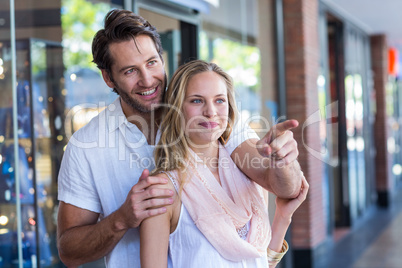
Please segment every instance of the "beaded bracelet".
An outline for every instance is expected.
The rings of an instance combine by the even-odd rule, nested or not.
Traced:
[[[285,240],[284,239],[281,252],[276,252],[268,248],[267,247],[267,252],[268,264],[270,265],[274,265],[280,262],[282,258],[286,253],[287,252],[289,247],[287,241]]]

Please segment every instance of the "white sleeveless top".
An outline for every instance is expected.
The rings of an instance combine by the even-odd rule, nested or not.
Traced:
[[[246,259],[239,262],[234,262],[223,258],[196,226],[185,206],[181,203],[181,210],[177,226],[174,232],[170,234],[169,239],[168,264],[168,268],[250,268],[268,268],[268,261],[266,256],[254,259]],[[171,180],[178,193],[177,185],[170,175],[167,175]],[[244,234],[243,239],[247,236]],[[229,243],[227,246],[230,247]]]

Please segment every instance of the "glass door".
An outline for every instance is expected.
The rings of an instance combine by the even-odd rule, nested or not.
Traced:
[[[145,18],[147,20],[155,27],[160,35],[164,52],[163,56],[165,64],[165,68],[168,79],[172,76],[177,67],[183,63],[191,60],[198,59],[198,39],[199,17],[198,13],[194,8],[191,3],[180,2],[180,4],[174,3],[174,1],[135,1],[134,12]]]
[[[64,107],[65,99],[63,94],[64,82],[63,75],[64,71],[64,67],[62,59],[63,51],[61,44],[37,39],[30,39],[31,83],[32,109],[32,159],[34,170],[33,175],[35,199],[35,223],[37,229],[36,248],[40,267],[52,267],[56,264],[60,264],[56,245],[57,243],[57,217],[57,176],[62,155],[63,149],[66,144],[64,129],[62,122],[64,122]]]
[[[368,40],[365,36],[356,30],[348,28],[345,35],[345,48],[346,52],[345,63],[345,94],[346,116],[346,124],[348,168],[350,207],[351,219],[356,220],[362,216],[366,211],[368,206],[372,204],[373,200],[372,194],[374,190],[373,182],[375,173],[373,170],[374,164],[371,149],[374,145],[372,135],[373,132],[371,102],[370,103],[371,94],[369,70],[370,66]]]
[[[331,143],[328,144],[330,167],[328,170],[332,179],[329,184],[332,184],[331,196],[332,194],[331,202],[333,222],[336,228],[350,226],[349,204],[348,169],[346,143],[346,119],[344,73],[345,73],[344,60],[344,43],[343,39],[344,27],[343,23],[330,15],[327,15],[328,61],[329,90],[327,103],[331,103],[333,108],[331,112],[334,116],[331,120],[331,127],[327,134]]]

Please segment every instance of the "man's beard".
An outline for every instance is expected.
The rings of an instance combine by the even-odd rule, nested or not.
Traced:
[[[114,82],[115,86],[115,90],[120,96],[123,101],[128,105],[139,112],[144,114],[156,111],[159,109],[161,102],[162,104],[163,97],[165,93],[165,88],[161,88],[157,90],[162,90],[162,94],[160,94],[159,98],[160,98],[157,102],[148,107],[142,104],[134,98],[130,96],[126,92],[122,90],[116,82]],[[167,83],[167,77],[165,73],[165,78],[164,85],[168,84]]]

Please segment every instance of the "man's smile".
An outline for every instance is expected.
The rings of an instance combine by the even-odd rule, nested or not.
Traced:
[[[139,94],[143,96],[147,96],[151,95],[156,92],[156,87],[154,88],[144,92],[138,93]]]

